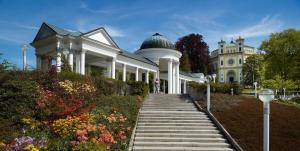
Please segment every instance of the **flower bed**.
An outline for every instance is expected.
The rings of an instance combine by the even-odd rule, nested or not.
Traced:
[[[130,138],[143,97],[135,96],[123,96],[130,93],[124,93],[124,87],[127,87],[126,83],[113,80],[108,80],[98,77],[90,77],[78,75],[70,73],[67,74],[63,73],[59,74],[52,70],[48,72],[33,71],[31,72],[11,72],[0,75],[0,126],[1,130],[0,135],[0,146],[1,150],[29,150],[33,151],[40,150],[127,150]]]

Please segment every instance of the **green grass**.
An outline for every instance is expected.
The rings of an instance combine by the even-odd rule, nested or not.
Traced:
[[[253,92],[256,90],[252,88],[245,88],[241,90],[242,93],[246,93]]]

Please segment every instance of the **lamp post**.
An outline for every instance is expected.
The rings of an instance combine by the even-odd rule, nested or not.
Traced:
[[[270,105],[270,101],[274,99],[274,94],[273,90],[269,89],[263,89],[265,90],[261,90],[259,94],[259,98],[263,103],[263,111],[264,117],[263,121],[264,125],[263,132],[263,151],[269,151],[269,121]]]
[[[207,109],[209,112],[210,108],[210,86],[211,76],[209,75],[207,76],[206,76],[205,80],[207,83]]]
[[[252,83],[254,84],[255,90],[255,98],[257,98],[257,82]]]
[[[216,74],[212,74],[213,82],[215,83]]]
[[[233,88],[231,88],[231,94],[233,97]]]

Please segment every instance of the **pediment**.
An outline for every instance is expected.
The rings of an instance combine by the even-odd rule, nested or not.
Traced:
[[[111,37],[106,31],[104,28],[100,28],[96,29],[92,31],[85,33],[84,36],[94,40],[105,44],[116,48],[119,48],[116,43],[115,43]]]
[[[33,41],[33,42],[38,41],[44,39],[45,39],[54,35],[56,35],[56,32],[48,26],[46,24],[42,24],[42,25],[39,30],[36,36]]]

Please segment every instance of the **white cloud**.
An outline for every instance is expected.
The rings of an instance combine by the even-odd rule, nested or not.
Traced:
[[[88,4],[82,1],[80,5],[80,8],[87,10],[89,12],[94,13],[98,13],[107,14],[114,13],[117,9],[112,10],[114,9],[109,10],[111,9],[93,9],[88,6]]]
[[[126,36],[124,32],[119,29],[118,29],[114,27],[105,25],[104,28],[106,29],[110,36],[115,37],[125,37]]]
[[[275,16],[273,17],[267,16],[263,18],[257,23],[248,27],[245,27],[238,30],[234,32],[227,34],[224,36],[228,38],[241,36],[246,38],[253,37],[265,36],[268,35],[273,32],[276,32],[282,29],[284,23]]]

